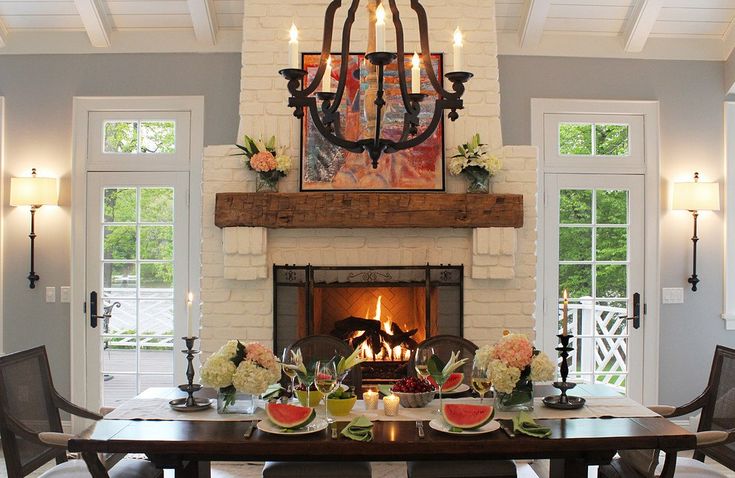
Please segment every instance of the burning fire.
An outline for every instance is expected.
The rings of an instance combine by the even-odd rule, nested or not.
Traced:
[[[411,350],[401,345],[391,347],[389,343],[381,339],[381,348],[376,353],[366,340],[359,345],[359,356],[364,359],[371,361],[408,361],[410,358]],[[391,321],[389,317],[382,319],[382,296],[379,295],[376,303],[374,316],[370,317],[370,307],[366,312],[365,317],[369,319],[379,321],[384,332],[388,335],[394,335],[391,326]],[[365,332],[356,332],[352,338],[361,337]]]

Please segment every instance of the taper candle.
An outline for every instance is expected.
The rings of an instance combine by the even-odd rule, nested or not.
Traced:
[[[191,309],[193,300],[193,293],[189,292],[187,296],[186,308],[187,316],[187,337],[194,337],[194,329],[193,318],[191,313]]]
[[[327,58],[327,63],[323,78],[322,79],[322,92],[331,93],[332,68],[332,64],[331,55]]]
[[[420,59],[419,55],[415,52],[412,58],[412,77],[411,75],[412,83],[412,94],[419,94],[421,91],[420,65]]]
[[[453,66],[453,71],[463,71],[463,38],[462,33],[458,26],[454,32]]]
[[[289,53],[289,68],[295,69],[299,68],[299,53],[298,30],[293,22],[290,30]]]
[[[563,314],[562,321],[562,335],[567,337],[568,333],[568,294],[567,289],[563,289],[563,301],[562,316]]]
[[[382,2],[376,9],[376,52],[384,52],[386,49],[385,26],[385,22],[386,14]]]

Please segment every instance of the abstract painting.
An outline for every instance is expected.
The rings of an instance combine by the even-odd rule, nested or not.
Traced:
[[[377,169],[373,169],[367,153],[352,153],[332,144],[324,138],[314,125],[310,116],[306,114],[302,122],[301,147],[301,172],[300,185],[302,191],[314,191],[333,190],[337,191],[362,190],[386,191],[391,190],[444,191],[444,129],[443,120],[433,135],[423,143],[413,148],[381,156]],[[374,136],[376,75],[362,53],[351,53],[349,59],[345,89],[340,110],[341,129],[346,139],[353,140],[370,138]],[[395,62],[386,68],[384,76],[385,105],[381,137],[398,140],[403,129],[404,109],[399,87],[397,66]],[[419,134],[423,131],[432,118],[437,96],[422,66],[421,71],[421,91],[429,95],[421,104]],[[320,54],[306,53],[302,55],[303,67],[308,73],[306,85],[312,81],[318,68]],[[332,54],[332,83],[334,92],[339,80],[341,60],[340,54]],[[438,77],[443,78],[442,54],[432,54],[432,62]],[[406,75],[409,91],[411,86],[411,54],[405,54]]]

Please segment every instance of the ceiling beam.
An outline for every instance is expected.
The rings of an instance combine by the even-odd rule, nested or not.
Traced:
[[[642,51],[659,16],[664,0],[638,0],[624,30],[624,48],[626,52],[640,52]]]
[[[726,61],[729,59],[735,48],[735,18],[733,18],[730,23],[723,37],[723,60]]]
[[[99,48],[109,48],[111,45],[110,36],[111,28],[108,20],[100,4],[99,0],[74,0],[78,12],[81,18],[86,31],[92,45]]]
[[[212,0],[187,0],[196,38],[201,43],[210,46],[214,46],[217,40],[218,26],[215,8]]]
[[[0,19],[0,48],[5,47],[7,44],[8,31],[3,22],[1,18]]]
[[[519,31],[520,43],[521,48],[537,46],[540,42],[543,34],[545,22],[549,12],[551,4],[551,0],[524,0]]]

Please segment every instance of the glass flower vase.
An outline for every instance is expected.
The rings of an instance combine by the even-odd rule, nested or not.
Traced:
[[[274,178],[273,176],[267,174],[258,174],[256,177],[256,192],[278,192],[278,183],[280,178]]]
[[[225,391],[219,390],[217,397],[217,412],[220,414],[253,414],[256,410],[256,405],[255,401],[257,396],[252,394],[234,391]]]
[[[495,391],[495,406],[497,411],[506,411],[510,412],[523,411],[529,411],[533,410],[534,400],[533,384],[529,379],[519,381],[513,391],[509,393]]]
[[[489,193],[489,184],[490,174],[486,169],[476,166],[470,166],[462,170],[462,175],[467,179],[467,193]]]

